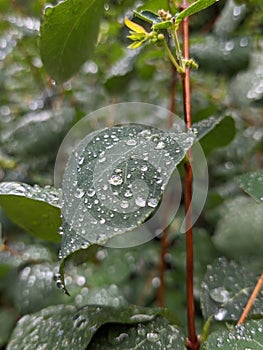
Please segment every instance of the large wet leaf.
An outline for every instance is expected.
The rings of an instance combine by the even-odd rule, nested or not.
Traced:
[[[17,350],[23,350],[30,345],[30,349],[36,349],[45,346],[49,349],[58,350],[67,349],[82,350],[86,349],[92,338],[101,326],[108,323],[136,324],[140,322],[147,322],[153,320],[160,312],[159,310],[142,308],[142,307],[133,306],[122,308],[118,308],[107,306],[91,305],[78,309],[72,305],[59,305],[44,309],[34,314],[24,316],[19,321],[11,337],[10,342],[7,347],[8,350],[16,349]]]
[[[63,192],[64,204],[62,209],[64,234],[62,236],[62,257],[80,249],[85,248],[91,244],[104,244],[110,239],[126,232],[131,231],[140,225],[156,210],[170,176],[176,167],[181,161],[194,140],[194,135],[190,133],[179,132],[170,135],[162,130],[148,126],[137,124],[128,124],[120,126],[116,126],[89,134],[78,146],[69,159],[63,179]],[[134,236],[135,242],[140,241],[141,237]],[[148,241],[155,236],[147,237]]]
[[[58,229],[61,223],[60,213],[61,203],[61,192],[49,186],[42,188],[36,185],[33,187],[23,183],[11,182],[4,182],[0,184],[0,204],[9,218],[13,220],[18,225],[28,232],[36,236],[49,241],[58,242],[60,238],[58,233]]]
[[[220,349],[227,350],[238,350],[242,349],[261,350],[263,349],[263,319],[259,320],[255,320],[247,321],[244,325],[240,325],[234,328],[229,331],[221,331],[213,332],[208,338],[205,344],[205,349],[208,350]]]
[[[213,241],[216,247],[223,253],[229,257],[237,259],[241,257],[247,257],[256,256],[260,257],[263,264],[262,256],[262,252],[260,248],[263,244],[263,237],[262,233],[263,221],[263,207],[247,196],[238,196],[225,202],[222,209],[222,214],[220,220],[218,221]]]
[[[77,1],[73,0],[67,0],[53,7],[46,8],[44,19],[41,25],[40,32],[40,51],[43,62],[50,75],[57,81],[62,82],[67,80],[78,71],[81,65],[91,56],[97,40],[100,21],[104,9],[102,0],[89,0],[91,1],[81,0]]]
[[[150,322],[144,323],[139,323],[135,325],[106,325],[96,334],[89,347],[89,350],[131,350],[136,349],[147,350],[151,349],[152,350],[182,350],[186,349],[184,336],[179,329],[173,326],[165,319],[161,317],[157,317]]]
[[[224,258],[220,258],[211,265],[208,266],[206,274],[201,286],[201,307],[204,318],[207,319],[212,315],[216,321],[238,320],[254,288],[257,281],[257,276],[244,267],[232,261],[228,261]],[[263,291],[261,291],[254,303],[254,304],[249,316],[263,315]]]
[[[263,171],[262,169],[246,174],[240,175],[237,179],[238,184],[240,185],[242,189],[258,202],[263,204]]]

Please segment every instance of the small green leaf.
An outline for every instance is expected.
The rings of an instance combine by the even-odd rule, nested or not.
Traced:
[[[134,32],[136,33],[140,33],[147,34],[146,30],[141,26],[136,23],[133,22],[127,18],[125,18],[125,25]]]
[[[51,8],[47,8],[45,14],[40,30],[40,51],[42,60],[48,72],[55,81],[64,82],[73,76],[79,69],[82,64],[91,57],[98,37],[99,25],[103,12],[103,0],[77,0],[66,0]]]
[[[184,18],[190,16],[203,10],[212,5],[219,0],[198,0],[192,4],[184,10],[179,13],[176,17],[175,23],[177,28]]]
[[[205,343],[205,349],[208,350],[220,349],[227,350],[238,350],[242,349],[261,350],[263,349],[263,319],[259,320],[252,320],[248,321],[244,324],[235,327],[228,331],[218,331],[214,332],[210,335]]]
[[[241,188],[259,203],[263,203],[263,170],[261,169],[254,172],[249,173],[241,175],[236,179],[237,183],[239,184]]]
[[[143,20],[151,24],[155,24],[161,22],[161,18],[156,13],[146,10],[148,11],[143,11],[137,12],[139,11],[134,11],[135,16],[142,20]]]
[[[55,242],[59,242],[60,238],[58,233],[58,229],[61,223],[60,213],[61,203],[61,192],[49,186],[42,188],[36,185],[37,186],[32,187],[26,184],[13,182],[4,182],[0,184],[0,204],[8,216],[18,225],[28,232],[40,238]]]
[[[154,319],[161,311],[157,309],[150,309],[134,306],[127,306],[123,308],[118,308],[107,306],[91,305],[78,309],[72,305],[60,305],[48,307],[34,314],[26,315],[19,320],[6,350],[16,349],[17,350],[24,350],[25,348],[36,349],[42,344],[46,345],[48,349],[57,350],[69,349],[80,350],[86,349],[95,334],[101,326],[107,323],[117,323],[134,324],[148,322]],[[37,337],[31,335],[37,334]]]
[[[163,21],[159,23],[153,25],[152,27],[154,30],[158,30],[167,29],[171,28],[173,24],[172,23],[169,19],[168,21]]]
[[[252,292],[257,281],[257,276],[255,275],[245,268],[232,261],[228,261],[224,258],[220,258],[211,265],[208,266],[204,280],[201,285],[201,293],[200,295],[202,312],[205,319],[207,319],[212,315],[216,321],[237,321],[239,318]],[[263,316],[263,292],[261,292],[256,299],[249,316]]]

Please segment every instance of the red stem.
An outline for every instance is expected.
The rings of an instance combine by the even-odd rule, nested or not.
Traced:
[[[186,161],[184,165],[185,169],[185,210],[186,218],[185,222],[187,230],[186,231],[186,267],[187,275],[186,279],[187,293],[187,308],[188,330],[187,348],[190,350],[198,350],[200,347],[200,341],[196,335],[195,322],[194,290],[193,275],[194,266],[193,243],[192,220],[192,176],[193,178],[191,162],[192,164],[192,152],[190,148],[188,152],[188,161]],[[191,128],[192,124],[191,103],[190,74],[190,69],[186,68],[185,74],[182,75],[184,106],[184,117],[187,128]],[[185,59],[189,59],[189,21],[188,17],[183,20],[183,53]],[[184,8],[188,7],[187,0],[184,0],[183,5]]]

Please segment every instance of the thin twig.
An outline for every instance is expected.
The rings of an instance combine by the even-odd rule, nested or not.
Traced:
[[[263,273],[262,273],[251,295],[241,315],[239,321],[238,319],[237,325],[243,324],[248,315],[254,303],[256,298],[260,291],[263,285]]]

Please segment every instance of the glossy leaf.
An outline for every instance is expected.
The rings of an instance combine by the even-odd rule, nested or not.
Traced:
[[[63,82],[67,80],[77,73],[83,63],[91,57],[97,40],[100,20],[103,13],[103,0],[89,0],[91,1],[81,0],[77,1],[71,0],[67,0],[53,7],[46,8],[44,19],[41,25],[40,32],[40,49],[41,57],[46,68],[49,73],[54,80],[59,82]]]
[[[250,173],[241,175],[236,179],[238,184],[240,185],[242,189],[258,202],[263,204],[263,170],[261,169]]]
[[[92,338],[101,326],[107,323],[115,323],[136,324],[140,322],[144,323],[152,320],[161,312],[155,309],[149,309],[133,306],[122,308],[118,308],[107,306],[90,305],[79,309],[72,305],[60,305],[46,308],[37,313],[25,316],[19,320],[6,350],[16,349],[17,350],[24,350],[28,345],[32,349],[37,349],[41,344],[45,344],[49,349],[58,350],[68,349],[81,350],[86,349]]]
[[[260,248],[263,244],[263,237],[262,233],[263,221],[263,207],[247,196],[239,196],[224,202],[221,213],[221,217],[217,224],[216,230],[213,239],[215,246],[224,254],[231,258],[238,259],[241,257],[261,256],[261,263],[262,261],[262,253]]]
[[[147,10],[148,11],[134,11],[135,16],[151,24],[155,24],[161,22],[161,18],[155,13],[151,11]]]
[[[235,350],[246,349],[261,350],[263,346],[263,319],[259,320],[251,320],[228,331],[218,331],[214,332],[210,335],[205,343],[205,349],[208,350],[220,349],[221,348],[225,350]]]
[[[52,152],[59,147],[60,143],[70,127],[71,127],[74,116],[74,112],[72,108],[63,108],[61,111],[45,110],[37,112],[32,112],[25,115],[17,121],[11,124],[10,130],[5,133],[3,139],[4,144],[3,147],[10,153],[24,158],[28,158],[34,156],[46,155]]]
[[[144,323],[139,323],[135,325],[106,325],[96,334],[89,347],[90,350],[120,350],[124,349],[129,350],[136,349],[167,350],[186,350],[184,336],[179,329],[173,326],[165,319],[161,317],[157,317],[150,322]]]
[[[141,26],[134,22],[133,22],[127,18],[125,18],[125,25],[130,29],[136,33],[141,33],[145,34],[147,33],[145,29]]]
[[[190,51],[192,57],[196,60],[199,65],[199,69],[207,72],[211,72],[215,74],[224,74],[228,77],[235,74],[239,71],[248,67],[250,56],[252,43],[249,37],[240,37],[225,39],[227,38],[218,38],[210,35],[204,38],[200,38],[198,43],[192,45]]]
[[[62,256],[93,244],[104,244],[110,239],[138,227],[154,212],[157,207],[170,176],[175,168],[181,161],[194,140],[194,134],[181,132],[169,134],[159,129],[144,125],[136,124],[127,124],[109,128],[89,134],[79,145],[68,161],[63,180],[63,191],[64,205],[62,210],[65,232],[62,236]]]
[[[184,10],[179,13],[176,17],[175,23],[177,26],[177,28],[184,18],[190,16],[203,10],[217,2],[219,0],[197,0]]]
[[[36,185],[32,187],[26,184],[13,182],[4,182],[0,184],[0,205],[8,216],[18,225],[28,232],[36,236],[50,241],[57,242],[60,240],[58,229],[61,223],[60,213],[61,203],[61,192],[48,186],[44,188],[42,188]]]
[[[209,118],[206,120],[202,120],[199,122],[192,125],[193,132],[195,128],[198,130],[197,138],[200,139],[200,143],[205,154],[207,155],[217,148],[224,147],[233,141],[235,136],[236,132],[235,122],[233,118],[229,116],[221,118]]]
[[[232,261],[228,261],[224,258],[220,258],[213,263],[214,264],[208,266],[206,274],[201,286],[201,294],[200,296],[202,312],[205,319],[208,319],[211,315],[217,321],[226,321],[230,320],[234,321],[238,320],[254,288],[257,281],[257,276],[252,273],[244,267]],[[249,315],[250,316],[258,315],[263,316],[263,292],[261,291],[257,298]]]

